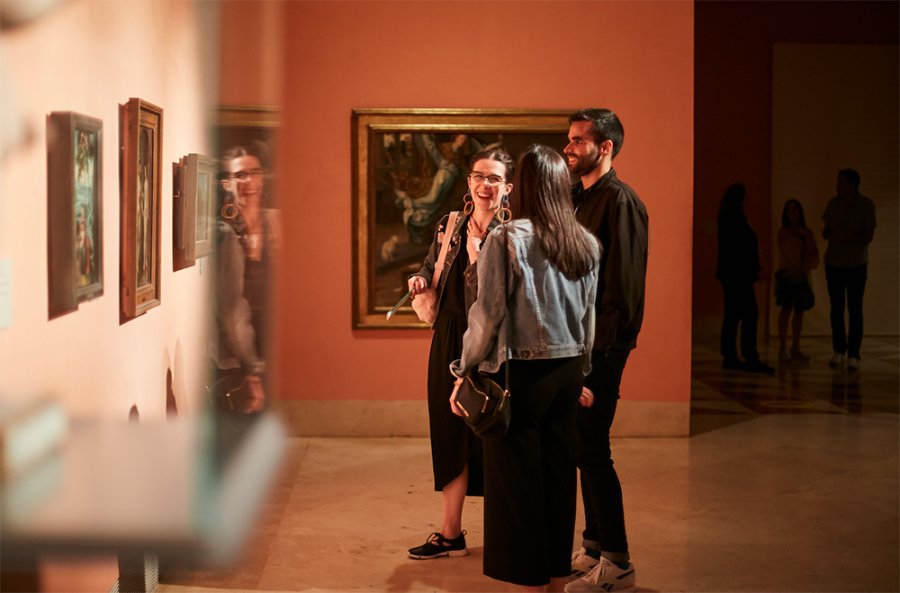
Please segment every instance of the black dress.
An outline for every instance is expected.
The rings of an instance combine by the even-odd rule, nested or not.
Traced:
[[[466,248],[466,230],[464,224],[460,236],[461,249],[449,270],[440,303],[430,351],[428,371],[428,402],[433,466],[436,491],[441,491],[447,484],[460,475],[468,463],[468,482],[466,494],[470,496],[483,496],[483,457],[481,441],[467,427],[461,418],[453,414],[448,401],[454,385],[454,379],[449,370],[449,363],[460,357],[463,336],[467,328],[464,272],[469,263]]]

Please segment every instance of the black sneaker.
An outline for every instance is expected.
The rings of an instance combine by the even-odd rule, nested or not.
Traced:
[[[415,559],[430,559],[448,556],[452,557],[469,555],[465,540],[466,531],[464,529],[457,538],[452,539],[448,539],[438,532],[432,533],[423,545],[412,548],[408,550],[409,557]]]

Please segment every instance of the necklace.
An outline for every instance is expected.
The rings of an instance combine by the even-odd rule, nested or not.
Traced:
[[[469,217],[468,226],[470,233],[479,238],[483,237],[485,233],[485,229],[477,222],[474,217]]]

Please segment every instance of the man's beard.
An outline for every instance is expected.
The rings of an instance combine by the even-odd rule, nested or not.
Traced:
[[[589,154],[578,156],[576,154],[576,162],[572,165],[568,167],[573,176],[580,177],[587,175],[598,167],[601,159],[598,150]]]

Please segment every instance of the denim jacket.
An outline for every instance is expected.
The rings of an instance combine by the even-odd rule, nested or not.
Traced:
[[[455,225],[449,235],[451,242],[449,246],[443,268],[436,287],[430,286],[432,281],[437,259],[443,242],[447,236],[447,226],[449,222],[449,214],[442,217],[436,226],[434,239],[420,269],[412,275],[424,277],[431,288],[435,288],[437,292],[439,308],[443,300],[443,290],[447,280],[448,274],[461,249],[465,248],[461,237],[462,231],[467,223],[469,217],[460,212]],[[465,302],[468,309],[477,297],[477,264],[470,264],[464,272],[465,282]],[[488,232],[499,224],[498,220],[494,217],[488,226]]]
[[[595,331],[595,303],[598,282],[600,249],[596,239],[585,229],[581,229],[592,245],[595,264],[590,272],[577,280],[569,280],[546,257],[536,239],[531,220],[521,219],[499,227],[489,234],[480,252],[477,278],[479,295],[469,312],[468,328],[464,336],[461,358],[451,363],[451,372],[457,376],[467,375],[477,366],[483,372],[497,372],[501,364],[508,359],[549,359],[582,356],[584,361],[583,371],[586,376],[591,368],[590,353]],[[508,252],[508,265],[504,261],[504,252]]]

